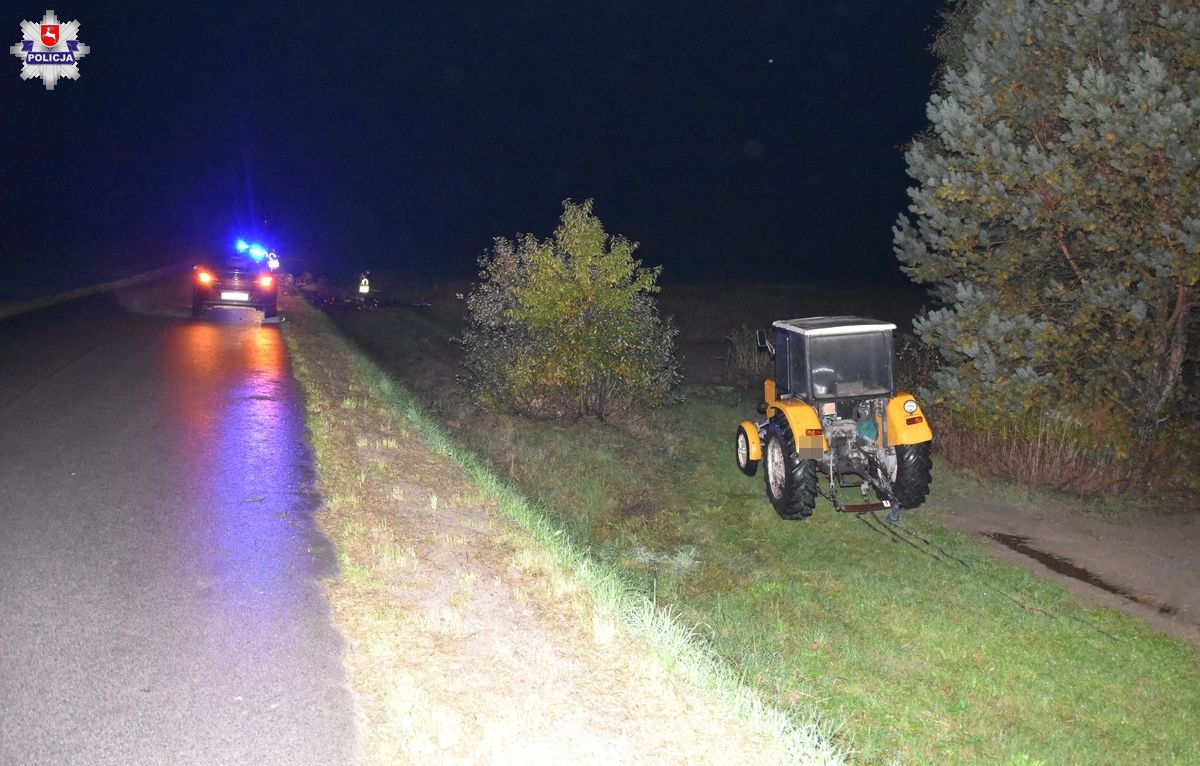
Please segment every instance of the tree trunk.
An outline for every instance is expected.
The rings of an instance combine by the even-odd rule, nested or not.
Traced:
[[[1159,373],[1155,382],[1157,390],[1149,412],[1143,413],[1137,428],[1138,442],[1144,446],[1156,436],[1164,421],[1163,412],[1169,403],[1180,381],[1188,346],[1188,328],[1190,321],[1192,287],[1178,285],[1174,308],[1168,322],[1169,346],[1164,365],[1159,367]]]

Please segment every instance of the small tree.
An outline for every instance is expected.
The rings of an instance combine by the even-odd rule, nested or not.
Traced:
[[[949,19],[957,37],[935,45],[946,62],[927,110],[931,127],[907,152],[912,216],[900,215],[894,234],[896,252],[912,279],[932,285],[943,306],[920,317],[915,329],[947,362],[933,380],[937,395],[953,407],[1007,413],[1041,410],[1078,419],[1123,423],[1140,444],[1149,441],[1180,396],[1181,375],[1200,298],[1200,13],[1192,0],[966,0]]]
[[[514,241],[497,237],[492,250],[481,257],[480,282],[467,298],[468,326],[464,334],[466,381],[484,405],[540,417],[591,416],[603,418],[632,407],[660,405],[679,377],[674,355],[675,330],[659,318],[653,298],[661,268],[645,268],[632,256],[637,245],[620,236],[608,237],[589,200],[577,205],[567,200],[553,238],[542,241],[527,233]]]

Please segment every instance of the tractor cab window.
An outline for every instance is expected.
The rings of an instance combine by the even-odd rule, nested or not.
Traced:
[[[788,361],[789,369],[789,389],[794,397],[805,400],[809,400],[809,380],[805,349],[805,335],[790,332],[786,333],[789,347],[789,357]]]
[[[842,335],[822,335],[808,338],[813,397],[817,399],[888,395],[892,393],[892,340],[889,332],[873,332]]]
[[[775,376],[777,395],[781,396],[790,394],[792,389],[789,381],[790,371],[788,341],[791,334],[780,328],[775,328],[775,337],[774,341],[775,351]]]

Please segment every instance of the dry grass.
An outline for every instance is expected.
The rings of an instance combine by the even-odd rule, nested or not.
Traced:
[[[326,585],[335,620],[349,642],[344,659],[360,706],[366,763],[775,763],[785,758],[712,698],[669,672],[651,648],[627,634],[614,616],[597,607],[591,592],[540,542],[493,513],[479,491],[451,463],[408,434],[411,425],[359,376],[356,358],[312,309],[291,303],[285,333],[299,380],[304,387],[324,506],[317,519],[337,547],[342,577]]]
[[[750,328],[752,343],[754,329],[767,328],[775,320],[818,315],[860,315],[895,322],[902,331],[908,330],[912,318],[924,300],[923,289],[913,286],[877,285],[863,284],[833,288],[792,284],[763,284],[759,285],[733,285],[715,289],[711,286],[666,286],[660,295],[661,314],[672,317],[680,332],[681,342],[718,340],[741,327]]]
[[[773,376],[773,362],[770,355],[758,349],[755,330],[743,325],[737,329],[729,331],[725,336],[726,350],[723,358],[726,376],[731,380],[749,385],[761,384],[762,378]]]
[[[1064,428],[1045,418],[1020,433],[1003,429],[979,429],[964,425],[948,413],[940,412],[936,418],[937,437],[935,441],[937,452],[955,464],[973,469],[987,475],[1014,480],[1023,484],[1046,487],[1081,495],[1104,495],[1129,489],[1137,477],[1129,461],[1121,461],[1110,451],[1085,448]]]

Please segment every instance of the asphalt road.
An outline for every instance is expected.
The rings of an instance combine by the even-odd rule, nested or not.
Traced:
[[[181,285],[168,282],[102,295],[0,321],[0,764],[350,764],[356,753],[352,699],[338,658],[342,647],[317,580],[337,569],[331,546],[315,527],[312,457],[304,438],[303,410],[277,325],[261,325],[256,311],[215,310],[202,320],[188,319]]]

